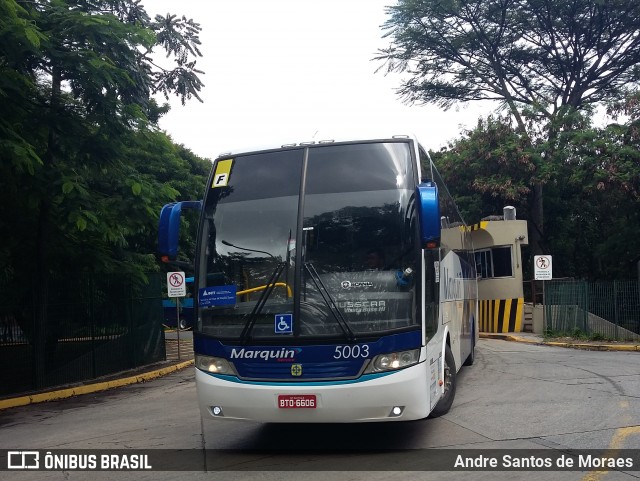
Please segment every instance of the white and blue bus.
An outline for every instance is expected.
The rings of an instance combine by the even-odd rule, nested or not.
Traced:
[[[203,416],[224,419],[247,419],[268,422],[368,422],[413,420],[447,413],[453,403],[456,389],[456,375],[462,364],[472,364],[478,335],[476,273],[469,232],[433,163],[414,137],[405,135],[365,140],[331,140],[284,145],[277,148],[227,153],[215,159],[203,201],[169,204],[160,212],[159,249],[168,262],[176,258],[180,213],[185,208],[201,209],[195,264],[196,320],[194,339],[197,394]]]

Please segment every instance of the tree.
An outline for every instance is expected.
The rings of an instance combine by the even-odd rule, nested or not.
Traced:
[[[456,140],[450,143],[448,147],[431,155],[439,170],[447,180],[448,186],[455,196],[457,204],[464,219],[471,223],[479,221],[483,217],[501,214],[505,205],[516,205],[520,212],[527,210],[530,193],[530,178],[536,167],[536,154],[514,128],[509,118],[490,116],[486,119],[479,119],[475,128],[465,132]]]
[[[0,112],[0,152],[8,161],[0,164],[0,173],[8,186],[0,192],[2,213],[0,223],[3,233],[3,281],[20,276],[21,285],[37,295],[36,352],[42,353],[47,334],[47,307],[50,276],[70,268],[104,273],[118,266],[137,274],[150,266],[149,255],[153,250],[148,238],[161,203],[180,197],[181,192],[170,184],[160,184],[142,163],[145,149],[151,150],[149,143],[159,142],[164,149],[154,149],[160,154],[154,165],[175,157],[180,165],[189,165],[190,158],[172,144],[153,124],[166,109],[157,105],[151,94],[178,95],[183,101],[198,96],[202,86],[195,60],[199,55],[199,25],[193,21],[169,15],[150,20],[139,0],[0,0]],[[163,49],[172,64],[170,68],[161,68],[153,62],[153,48]],[[33,275],[37,281],[33,286],[27,279]]]
[[[640,125],[637,98],[631,98],[615,107],[615,111],[629,117],[625,122],[601,128],[592,127],[587,119],[581,119],[580,128],[559,133],[558,143],[563,146],[563,158],[545,187],[546,225],[544,249],[554,254],[554,276],[559,277],[572,277],[592,279],[621,279],[635,276],[635,264],[640,257]],[[518,216],[528,220],[528,179],[534,166],[535,153],[531,153],[510,118],[489,117],[438,152],[432,154],[435,163],[448,180],[448,184],[464,217],[474,222],[485,216],[498,213],[505,204],[514,204],[518,209]]]
[[[0,67],[6,79],[0,87],[0,104],[9,115],[2,118],[0,147],[13,162],[11,174],[27,173],[32,176],[26,184],[31,186],[29,205],[37,221],[32,231],[36,233],[34,248],[37,278],[46,278],[51,267],[49,255],[51,220],[60,216],[73,219],[78,230],[84,230],[89,222],[97,220],[89,205],[71,205],[73,187],[87,170],[119,165],[113,146],[132,128],[143,128],[161,112],[150,98],[153,92],[174,93],[184,100],[198,95],[202,85],[194,58],[201,55],[198,49],[200,28],[194,21],[169,15],[151,21],[138,0],[46,0],[23,2],[0,0],[0,10],[3,14],[0,29],[4,47],[0,52]],[[150,56],[154,47],[161,47],[174,62],[174,69],[157,67]]]
[[[543,155],[531,180],[531,219],[533,226],[530,237],[535,252],[541,252],[540,237],[544,234],[542,188],[552,174],[558,148],[559,132],[574,129],[575,112],[586,110],[597,104],[621,98],[637,87],[640,58],[640,3],[626,0],[576,0],[569,2],[558,0],[399,0],[397,5],[388,8],[389,18],[384,26],[391,41],[389,48],[380,51],[377,59],[385,62],[389,71],[407,72],[408,76],[398,91],[409,102],[431,102],[446,108],[457,102],[496,100],[514,118],[519,133]]]
[[[625,114],[625,121],[600,128],[584,125],[579,129],[562,133],[559,141],[563,146],[565,158],[556,181],[550,185],[553,213],[556,218],[548,240],[558,254],[559,265],[566,276],[613,279],[628,278],[636,275],[636,263],[640,257],[640,121],[637,110],[638,96],[633,96],[612,106],[613,115]]]

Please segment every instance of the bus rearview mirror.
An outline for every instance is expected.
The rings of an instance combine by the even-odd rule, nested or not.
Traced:
[[[202,201],[185,201],[167,204],[161,210],[158,229],[158,247],[159,253],[162,259],[168,261],[175,261],[177,257],[181,214],[183,209],[189,209],[200,210],[202,206]]]
[[[418,200],[418,204],[421,244],[423,248],[436,248],[440,246],[441,228],[440,211],[438,197],[438,190],[437,186],[434,182],[428,181],[418,185],[416,189],[416,196]]]

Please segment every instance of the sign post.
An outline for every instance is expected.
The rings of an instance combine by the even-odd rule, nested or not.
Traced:
[[[176,297],[176,322],[177,346],[178,360],[181,361],[180,346],[180,297],[186,297],[185,273],[181,271],[177,272],[167,272],[167,281],[168,297]]]
[[[546,331],[546,300],[545,285],[544,281],[548,280],[552,280],[552,256],[548,255],[538,255],[534,257],[534,279],[543,281],[543,326]]]

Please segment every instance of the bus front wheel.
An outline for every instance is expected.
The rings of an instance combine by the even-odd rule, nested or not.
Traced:
[[[430,415],[430,417],[438,417],[447,413],[452,406],[456,390],[456,369],[454,357],[448,344],[445,347],[444,372],[444,392],[441,398],[436,405]]]

